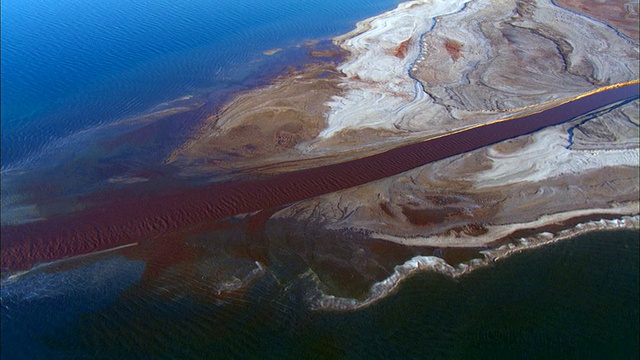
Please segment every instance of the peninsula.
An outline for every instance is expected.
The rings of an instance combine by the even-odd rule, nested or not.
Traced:
[[[359,158],[463,129],[539,112],[591,91],[638,79],[638,40],[629,27],[638,22],[637,5],[627,1],[607,1],[607,7],[625,10],[624,15],[612,10],[595,18],[565,3],[565,8],[551,1],[412,1],[400,4],[396,9],[359,23],[355,30],[333,40],[349,56],[336,70],[318,64],[279,79],[271,86],[241,95],[168,160],[196,167],[278,173]],[[376,238],[406,244],[456,246],[488,244],[516,230],[552,224],[587,214],[638,214],[638,100],[618,102],[567,123],[443,160],[373,183],[303,202],[279,212],[275,217],[317,221],[331,228],[355,228],[372,232]],[[349,211],[335,212],[336,207],[347,207]]]
[[[195,135],[165,159],[186,178],[210,179],[202,186],[172,193],[131,196],[131,191],[116,192],[71,215],[3,226],[2,269],[25,269],[37,263],[124,246],[123,252],[143,254],[137,247],[150,247],[146,251],[172,255],[176,246],[193,264],[212,243],[194,239],[194,232],[227,238],[227,228],[240,225],[249,234],[227,246],[247,249],[223,252],[241,254],[232,276],[243,284],[270,270],[272,265],[293,261],[294,276],[311,277],[319,290],[308,298],[314,308],[347,309],[363,306],[394,289],[399,280],[416,269],[435,269],[456,276],[515,250],[538,245],[595,228],[638,227],[639,199],[638,4],[625,0],[605,0],[607,10],[596,15],[571,1],[529,0],[418,0],[401,3],[397,8],[359,23],[352,32],[336,37],[330,50],[315,51],[309,44],[311,63],[282,74],[269,85],[241,93],[216,112],[206,115]],[[166,267],[187,260],[174,256]]]
[[[361,158],[477,126],[536,113],[600,89],[638,80],[638,4],[624,0],[604,1],[607,11],[594,11],[574,2],[517,0],[463,1],[411,1],[400,4],[396,9],[358,23],[354,31],[334,39],[335,45],[348,56],[336,69],[319,64],[277,79],[274,84],[239,96],[168,159],[194,171],[222,170],[266,174],[282,173]],[[638,139],[639,113],[636,86],[634,96],[554,126],[440,160],[384,179],[306,200],[280,210],[269,220],[293,232],[308,231],[310,222],[323,237],[346,231],[362,234],[371,241],[411,247],[490,249],[509,244],[509,249],[532,245],[524,238],[547,240],[584,230],[584,225],[603,218],[628,220],[586,227],[638,227]],[[315,272],[326,272],[331,265],[369,279],[368,271],[345,259],[316,265]],[[372,258],[370,247],[353,245],[352,256],[365,252]]]

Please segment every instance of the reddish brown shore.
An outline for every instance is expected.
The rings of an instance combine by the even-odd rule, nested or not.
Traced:
[[[460,58],[461,54],[462,47],[463,45],[455,40],[447,39],[445,42],[445,48],[447,52],[451,57],[454,61],[456,61]]]
[[[408,49],[409,49],[410,39],[407,39],[400,43],[395,50],[394,55],[395,56],[401,59],[405,59]]]
[[[359,185],[404,172],[427,163],[463,153],[564,122],[609,104],[624,100],[638,97],[638,82],[601,92],[595,93],[535,114],[473,128],[422,142],[401,147],[379,154],[351,161],[271,177],[266,179],[215,184],[178,193],[134,196],[114,193],[109,202],[66,217],[62,216],[28,224],[6,226],[2,227],[2,270],[27,269],[38,263],[47,262],[160,237],[191,226],[226,217],[289,204],[305,199]]]

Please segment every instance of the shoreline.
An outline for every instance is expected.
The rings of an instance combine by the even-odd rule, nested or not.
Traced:
[[[91,247],[97,250],[134,242],[140,237],[165,235],[184,227],[212,220],[284,205],[294,205],[299,201],[361,185],[402,173],[429,163],[484,147],[498,142],[565,122],[609,103],[636,96],[637,82],[607,89],[571,101],[548,110],[528,116],[467,129],[420,143],[404,146],[365,158],[259,179],[216,184],[180,193],[171,193],[164,196],[140,196],[136,199],[127,194],[112,193],[110,202],[83,211],[71,218],[67,217],[63,222],[53,219],[3,228],[4,234],[10,237],[3,242],[2,268],[23,267],[27,264],[50,259]],[[116,233],[110,230],[114,227],[121,230]]]
[[[74,256],[60,259],[49,262],[41,263],[35,265],[31,268],[26,270],[20,270],[14,271],[10,270],[4,271],[0,281],[0,285],[3,286],[17,280],[23,276],[35,271],[45,269],[51,266],[57,266],[65,263],[79,260],[90,257],[109,253],[132,247],[139,245],[137,241],[136,243],[132,243],[118,246],[112,248]]]
[[[167,9],[188,32],[143,25],[131,40],[159,40],[157,67],[135,66],[156,76],[131,88],[161,96],[189,81],[190,94],[156,105],[139,114],[78,132],[84,142],[65,146],[50,164],[0,171],[12,191],[3,191],[0,258],[4,353],[14,358],[110,355],[124,357],[337,357],[421,358],[427,354],[456,357],[573,354],[622,357],[637,352],[638,281],[640,133],[640,41],[629,46],[615,25],[578,11],[581,1],[597,10],[630,0],[396,0],[390,6],[369,0],[344,3],[285,4],[232,4],[201,15],[198,6],[137,5],[151,21]],[[185,49],[165,56],[160,51],[172,45]],[[128,72],[112,77],[127,88]],[[307,33],[316,40],[294,40]],[[338,29],[320,38],[316,32]],[[124,105],[134,98],[119,96]]]
[[[153,237],[169,234],[183,227],[258,210],[286,205],[294,205],[298,202],[397,175],[433,162],[482,148],[495,143],[562,123],[616,101],[637,96],[638,80],[622,86],[608,87],[541,112],[508,121],[500,121],[459,131],[419,143],[403,146],[365,158],[283,174],[263,179],[214,184],[189,191],[158,196],[144,195],[132,198],[130,194],[113,192],[108,203],[79,212],[77,216],[65,218],[63,222],[54,218],[22,225],[6,226],[2,232],[9,237],[3,241],[2,268],[23,267],[27,264],[67,255],[71,252],[78,254],[92,246],[95,251],[138,241],[140,237]],[[110,230],[114,227],[121,230],[116,233]]]
[[[431,116],[435,123],[429,125],[429,131],[419,127],[404,126],[403,118],[417,112],[426,104],[431,104],[429,97],[435,99],[431,93],[432,89],[425,88],[420,77],[413,76],[412,72],[419,71],[419,64],[426,61],[423,46],[424,36],[432,31],[442,16],[460,13],[474,3],[463,0],[452,4],[425,5],[426,1],[416,1],[401,3],[395,9],[359,22],[355,30],[334,38],[334,44],[350,53],[346,61],[336,64],[323,55],[317,57],[322,64],[316,64],[316,74],[307,68],[303,70],[295,69],[289,74],[284,74],[273,79],[273,83],[239,92],[231,97],[232,101],[222,102],[221,118],[217,118],[218,114],[214,113],[205,119],[197,120],[203,124],[197,127],[204,131],[198,136],[214,138],[220,134],[229,136],[214,139],[213,143],[218,143],[221,138],[230,142],[220,146],[217,150],[222,160],[212,157],[210,143],[203,147],[203,160],[213,163],[207,169],[225,169],[220,164],[226,161],[234,165],[238,161],[254,161],[259,164],[266,160],[260,157],[273,152],[273,157],[264,157],[275,162],[263,166],[272,166],[277,169],[289,160],[294,164],[287,175],[285,171],[264,181],[243,179],[236,183],[210,185],[204,186],[195,191],[150,196],[124,200],[123,193],[113,193],[115,197],[98,208],[82,212],[60,228],[51,227],[53,231],[46,231],[48,225],[26,225],[19,229],[9,229],[11,234],[27,243],[26,247],[21,243],[8,251],[3,247],[3,255],[15,249],[14,253],[25,256],[25,264],[41,257],[45,248],[66,242],[74,246],[74,240],[84,246],[89,239],[96,242],[95,250],[107,245],[133,240],[134,235],[126,234],[131,228],[139,232],[136,236],[163,237],[177,232],[186,227],[225,217],[280,205],[295,205],[299,201],[313,198],[320,194],[325,194],[349,188],[403,173],[409,169],[414,169],[438,159],[450,158],[454,154],[466,155],[472,151],[526,134],[537,132],[551,123],[543,117],[562,116],[566,109],[571,114],[585,114],[574,108],[584,105],[594,106],[595,101],[603,101],[611,94],[626,91],[621,87],[634,87],[634,100],[637,96],[638,79],[597,86],[593,84],[587,89],[572,88],[572,92],[559,91],[550,94],[551,98],[545,98],[528,105],[526,101],[522,104],[514,103],[513,107],[505,107],[474,109],[458,109],[461,116],[456,118],[452,112],[450,118],[459,122],[448,123],[445,117],[445,112],[429,111],[421,121]],[[440,258],[433,256],[418,256],[396,267],[392,276],[373,285],[370,290],[371,296],[361,302],[346,298],[337,298],[325,295],[327,301],[343,301],[348,305],[351,300],[356,309],[391,294],[402,280],[416,272],[432,269],[456,277],[524,249],[533,248],[574,236],[585,230],[576,226],[560,231],[549,240],[545,228],[559,221],[563,222],[590,215],[608,213],[619,215],[632,213],[637,214],[628,221],[626,216],[620,219],[622,226],[638,229],[638,203],[625,203],[626,208],[602,208],[599,203],[600,208],[581,210],[567,210],[563,212],[539,214],[534,221],[512,224],[508,221],[500,225],[488,225],[488,234],[495,239],[485,239],[488,237],[462,237],[465,242],[453,243],[454,237],[446,237],[431,236],[435,243],[424,243],[427,238],[409,237],[405,238],[377,233],[373,238],[408,246],[439,246],[455,248],[474,248],[494,243],[497,248],[481,252],[486,258],[471,260],[453,267]],[[252,112],[250,101],[255,100],[253,96],[280,88],[289,100],[292,95],[286,93],[288,85],[287,81],[309,84],[310,89],[315,90],[314,86],[323,81],[328,83],[321,89],[326,96],[331,97],[330,101],[321,101],[320,105],[315,104],[314,99],[305,99],[316,108],[314,120],[291,121],[287,127],[281,127],[282,113],[295,114],[290,118],[309,114],[308,106],[303,106],[301,112],[290,104],[280,105],[276,101],[263,112],[255,112],[255,118],[264,119],[267,115],[272,117],[274,126],[267,131],[256,130],[251,128],[252,123],[239,120],[239,114],[246,115],[238,104],[244,102]],[[432,6],[442,13],[413,26],[409,38],[394,35],[387,38],[385,31],[401,20],[412,17],[414,4],[418,8],[425,6]],[[398,17],[386,22],[382,29],[374,29],[369,39],[374,41],[373,46],[377,51],[383,53],[381,69],[375,67],[380,64],[372,60],[367,62],[371,55],[358,52],[352,48],[341,46],[348,42],[358,45],[357,37],[373,29],[372,23],[395,12],[401,12]],[[513,233],[524,229],[540,232],[529,238],[521,238],[522,242],[503,243]],[[293,172],[297,161],[305,163],[313,162],[324,154],[328,164],[319,161],[311,169]],[[446,51],[459,47],[451,57],[455,63],[459,59],[465,60],[465,50],[460,50],[462,45],[452,40]],[[389,83],[387,90],[394,94],[386,98],[384,94],[379,100],[375,95],[377,89],[375,83]],[[507,131],[507,127],[519,127],[521,122],[527,117],[539,125],[524,124],[526,130],[521,133]],[[53,256],[81,252],[82,247],[70,249],[53,249],[51,254],[44,254]],[[132,205],[122,214],[115,214],[113,204],[121,199],[125,205]],[[364,109],[358,102],[358,95],[364,100],[365,105],[372,101],[383,104],[378,108]],[[101,217],[97,225],[89,228],[86,224],[93,220],[93,216],[100,216],[102,211],[110,214],[110,218]],[[343,112],[344,122],[337,121],[338,127],[331,125],[331,117],[336,115],[336,109]],[[26,228],[43,237],[30,244],[30,236],[24,234]],[[255,133],[261,135],[264,142],[257,144],[252,140],[239,144],[237,139],[256,139]],[[412,155],[418,159],[409,166],[401,160],[404,155]],[[373,149],[377,141],[390,147],[367,153],[368,149]],[[601,226],[612,229],[621,226],[614,221],[610,223],[604,222]],[[506,171],[506,179],[505,185],[514,180],[513,171]],[[472,144],[469,138],[475,135],[488,136]],[[415,209],[417,225],[421,225],[420,212],[422,208]],[[391,64],[394,71],[384,76],[385,66]],[[357,119],[350,121],[348,115],[356,116],[366,120],[363,124]],[[354,84],[370,85],[369,81],[375,85],[358,89],[356,86],[349,88]],[[486,185],[500,177],[489,176],[483,184]],[[113,234],[109,228],[118,228],[124,231],[120,234]],[[386,166],[394,170],[376,172],[375,167],[383,168]],[[341,101],[335,93],[342,94],[343,89],[347,94],[341,97],[350,101]],[[373,139],[369,148],[363,145],[369,136]],[[468,239],[485,238],[480,242],[469,244]],[[262,200],[251,203],[252,197],[263,196]],[[268,100],[279,100],[273,94],[264,97]],[[578,101],[591,96],[591,103]],[[396,124],[388,114],[401,120]],[[455,140],[463,142],[452,145],[446,143]],[[395,131],[392,127],[388,133],[384,130],[392,125],[396,126]],[[434,101],[433,105],[440,108],[443,104]],[[586,165],[579,165],[577,171],[584,170]],[[93,252],[80,255],[86,257],[97,253]],[[343,169],[351,165],[360,169]],[[363,129],[369,129],[372,133],[359,132]],[[351,93],[357,94],[356,98],[348,98]],[[175,204],[171,210],[165,204]],[[352,158],[356,153],[365,154],[356,156],[356,161]],[[156,212],[150,212],[150,208],[160,209]],[[432,145],[418,146],[431,141]],[[402,151],[403,147],[416,149]],[[359,43],[367,48],[368,42]],[[167,163],[171,163],[172,155],[167,159]],[[490,131],[502,134],[493,136]],[[411,220],[411,216],[407,215],[404,220]],[[340,145],[345,152],[340,155]],[[34,269],[47,264],[37,264]],[[436,119],[441,114],[444,120]],[[515,125],[506,125],[512,120]],[[326,174],[334,171],[333,177]],[[126,214],[131,214],[130,218],[125,219]],[[255,189],[260,186],[264,186],[262,190]],[[268,149],[266,153],[258,149]],[[288,175],[298,180],[288,179]],[[595,164],[597,168],[605,165]],[[392,54],[387,51],[396,49]],[[388,111],[390,103],[393,109]],[[257,101],[263,105],[267,102]],[[309,176],[317,178],[309,180]],[[402,13],[405,9],[409,14]],[[609,95],[604,93],[611,90]],[[518,94],[526,97],[524,93]],[[538,169],[539,173],[545,171]]]
[[[559,223],[570,221],[577,218],[599,215],[632,216],[639,214],[640,202],[625,203],[615,208],[598,208],[579,210],[573,210],[552,214],[545,214],[541,216],[536,220],[528,222],[498,225],[489,225],[484,228],[489,232],[480,236],[463,235],[458,237],[437,235],[421,237],[404,237],[374,232],[371,234],[373,239],[388,241],[398,244],[408,246],[443,246],[455,248],[462,248],[488,246],[494,243],[499,243],[504,239],[519,231],[527,230],[540,229]]]
[[[365,299],[360,301],[352,298],[345,298],[324,294],[320,288],[320,284],[313,274],[305,274],[308,278],[316,284],[314,292],[306,297],[311,310],[317,311],[343,312],[358,310],[369,306],[393,294],[399,290],[404,280],[417,274],[429,271],[434,271],[455,278],[461,277],[475,270],[486,267],[493,263],[507,258],[511,255],[545,246],[593,232],[602,231],[633,230],[640,230],[640,215],[633,216],[623,216],[616,220],[604,220],[585,222],[568,229],[562,230],[554,234],[549,232],[543,232],[527,238],[521,238],[514,243],[505,244],[494,249],[481,251],[484,259],[475,259],[453,266],[440,257],[430,256],[416,256],[402,264],[395,267],[393,274],[387,278],[372,285],[369,291],[369,296]]]

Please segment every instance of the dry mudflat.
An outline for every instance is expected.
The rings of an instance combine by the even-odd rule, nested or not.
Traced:
[[[278,78],[271,85],[239,95],[220,112],[210,116],[193,139],[177,150],[169,159],[193,171],[224,171],[283,172],[357,158],[470,126],[530,113],[602,87],[638,79],[638,5],[625,0],[603,1],[607,11],[593,10],[602,3],[540,0],[426,1],[403,2],[396,9],[359,23],[354,31],[334,39],[336,50],[334,56],[347,56],[340,64],[318,62]],[[638,152],[639,104],[637,100],[612,106],[564,124],[430,164],[382,180],[296,203],[275,214],[273,218],[312,223],[332,231],[349,229],[367,233],[373,239],[412,246],[475,247],[493,244],[521,229],[542,229],[580,219],[638,214]]]

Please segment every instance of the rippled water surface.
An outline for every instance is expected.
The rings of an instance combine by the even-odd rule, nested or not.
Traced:
[[[153,1],[129,0],[125,1],[31,0],[23,1],[10,0],[2,2],[2,168],[11,168],[47,150],[47,156],[56,156],[52,149],[66,142],[62,139],[85,129],[146,111],[164,102],[187,95],[197,95],[214,98],[232,90],[252,85],[253,80],[285,60],[280,58],[268,59],[262,52],[270,49],[293,47],[309,40],[325,39],[350,30],[357,21],[394,7],[398,0],[358,0],[354,1],[318,0],[294,0],[272,1],[237,0]]]
[[[299,66],[309,60],[307,42],[320,40],[320,46],[330,46],[330,37],[352,30],[356,22],[395,7],[398,0],[308,1],[199,0],[186,2],[136,0],[89,2],[72,0],[52,1],[2,1],[2,93],[1,151],[2,185],[2,224],[21,224],[42,219],[40,214],[69,213],[83,208],[81,197],[104,189],[127,185],[129,181],[145,181],[149,179],[164,179],[180,170],[165,165],[164,161],[175,148],[183,143],[204,119],[240,91],[264,84],[291,66]],[[181,112],[170,116],[142,117],[162,110],[181,108]],[[262,52],[273,49],[284,49],[270,56]],[[172,180],[161,180],[173,184]]]
[[[299,278],[288,278],[276,272],[260,273],[248,288],[234,292],[214,287],[215,279],[207,277],[206,265],[200,264],[201,278],[195,281],[193,275],[176,269],[161,282],[149,283],[141,273],[145,264],[111,254],[75,268],[33,272],[13,282],[5,283],[2,289],[2,356],[8,358],[92,357],[133,358],[147,357],[208,358],[216,357],[299,358],[314,355],[324,358],[346,357],[365,358],[493,358],[497,356],[511,358],[638,358],[639,238],[635,231],[612,231],[589,234],[518,254],[455,280],[436,273],[425,273],[406,280],[397,293],[367,308],[352,312],[338,313],[309,311],[304,300],[310,286]],[[240,267],[260,269],[248,262]]]
[[[367,308],[351,312],[321,312],[309,310],[309,298],[317,293],[314,276],[322,279],[326,291],[337,296],[363,297],[371,283],[381,280],[418,251],[361,239],[357,235],[313,233],[311,227],[265,221],[272,213],[200,223],[114,251],[62,261],[10,278],[4,273],[0,293],[2,305],[2,359],[67,358],[213,358],[217,357],[304,358],[314,355],[326,358],[456,357],[471,358],[500,356],[638,358],[638,233],[625,231],[595,233],[517,255],[455,280],[436,273],[425,273],[405,281],[397,293]],[[326,0],[148,1],[2,0],[2,226],[39,220],[38,215],[66,220],[66,215],[111,199],[105,188],[130,191],[147,199],[169,187],[149,180],[167,176],[161,160],[205,114],[236,92],[261,84],[285,68],[306,61],[303,42],[326,39],[353,29],[355,22],[396,6],[397,0]],[[358,273],[352,256],[357,245],[376,252],[378,267],[369,273]],[[147,118],[133,122],[123,120],[177,106],[191,109],[159,121]],[[101,222],[108,216],[98,209],[94,221]],[[178,199],[182,193],[170,193],[165,199]],[[269,57],[264,50],[284,49]],[[96,230],[89,220],[82,225]]]

